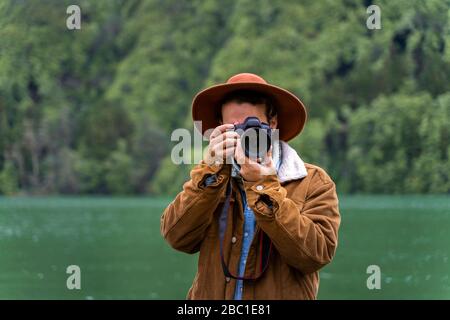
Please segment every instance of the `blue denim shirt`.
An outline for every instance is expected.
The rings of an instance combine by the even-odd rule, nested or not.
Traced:
[[[244,220],[243,237],[241,253],[238,271],[238,276],[243,277],[245,272],[246,262],[251,244],[252,243],[256,227],[256,222],[255,217],[253,212],[248,205],[245,192],[243,189],[240,189],[243,203],[244,210],[243,212]],[[237,300],[242,300],[243,280],[237,280],[236,285],[234,299]]]
[[[254,235],[256,227],[256,220],[254,214],[252,210],[248,205],[245,192],[243,189],[240,189],[242,198],[243,206],[244,225],[243,232],[243,237],[241,253],[238,271],[238,276],[243,277],[245,272],[246,262],[250,248]],[[237,300],[241,300],[242,296],[244,281],[242,280],[237,280],[236,285],[234,299]],[[277,161],[276,168],[278,172],[280,161]]]

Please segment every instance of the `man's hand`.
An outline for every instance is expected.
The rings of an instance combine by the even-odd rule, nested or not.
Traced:
[[[237,162],[241,167],[240,173],[243,178],[247,181],[254,182],[259,180],[263,178],[264,176],[276,174],[276,169],[274,164],[272,160],[272,150],[269,150],[263,162],[259,159],[255,161],[246,157],[241,145],[241,143],[237,143],[234,156]]]
[[[215,128],[212,132],[210,136],[210,140],[209,145],[204,156],[204,161],[209,165],[218,165],[224,163],[227,159],[231,159],[235,153],[235,148],[240,138],[238,133],[229,130],[235,129],[233,124],[224,124]]]

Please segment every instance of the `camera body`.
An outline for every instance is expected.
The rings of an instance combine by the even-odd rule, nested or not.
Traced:
[[[243,123],[235,125],[234,130],[240,135],[242,148],[244,150],[245,156],[253,160],[264,159],[271,147],[272,141],[272,130],[269,124],[262,122],[261,123],[257,117],[247,117]]]

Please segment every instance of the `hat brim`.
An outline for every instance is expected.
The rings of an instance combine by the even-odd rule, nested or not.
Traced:
[[[280,140],[287,141],[291,140],[302,131],[307,119],[307,112],[303,103],[294,95],[288,91],[279,87],[273,85],[260,83],[250,82],[246,83],[241,82],[237,83],[233,83],[216,85],[200,91],[194,98],[192,104],[192,116],[194,121],[201,121],[201,128],[196,127],[204,136],[206,130],[219,126],[220,124],[217,118],[217,108],[221,107],[219,104],[226,94],[236,90],[247,89],[263,93],[272,97],[277,107],[277,115],[279,134]]]

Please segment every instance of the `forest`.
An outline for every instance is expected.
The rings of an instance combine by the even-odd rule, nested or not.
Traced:
[[[188,176],[190,166],[173,164],[169,154],[174,144],[170,139],[171,132],[177,128],[193,129],[190,106],[195,93],[212,84],[224,82],[236,72],[253,72],[299,96],[308,108],[309,118],[303,133],[290,143],[305,161],[322,166],[332,177],[341,193],[402,194],[450,193],[450,0],[401,0],[397,1],[343,0],[326,1],[268,0],[148,0],[76,1],[81,9],[81,30],[68,30],[66,8],[75,1],[28,1],[1,0],[0,5],[0,195],[40,194],[170,195],[178,192]],[[366,26],[367,6],[377,4],[381,10],[381,29],[369,30]]]

